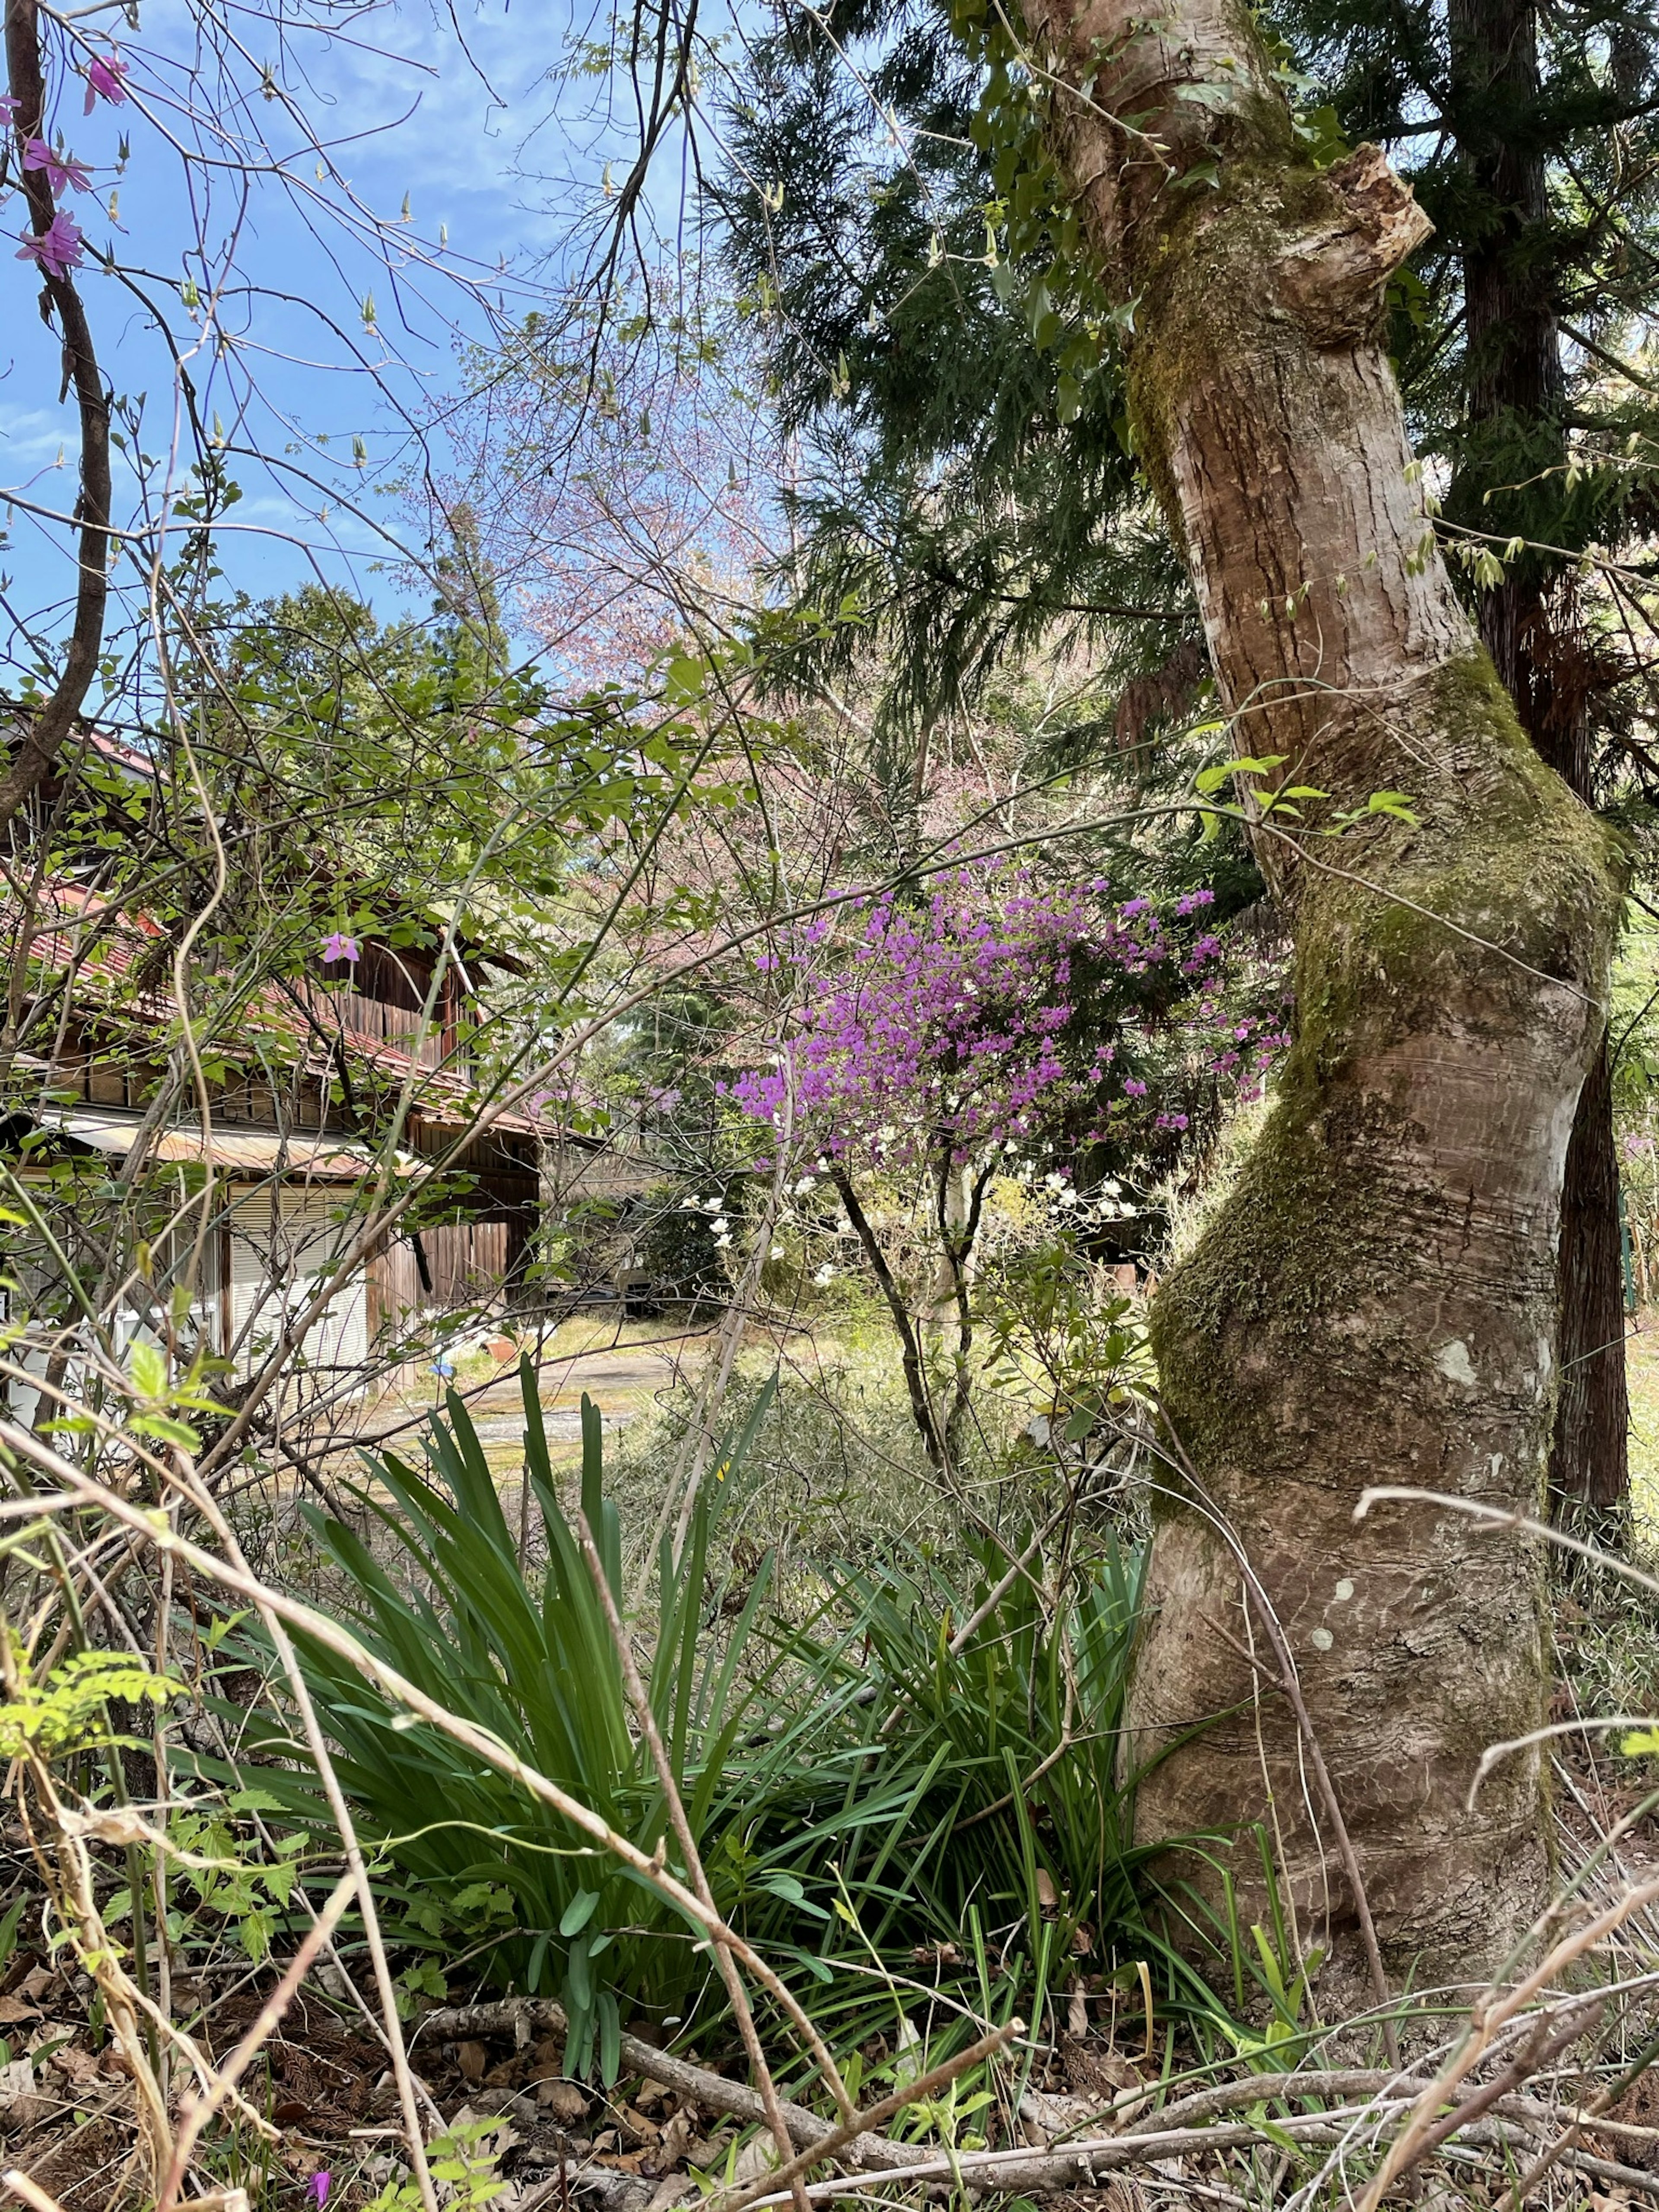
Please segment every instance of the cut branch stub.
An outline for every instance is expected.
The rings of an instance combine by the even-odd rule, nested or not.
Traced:
[[[1326,181],[1340,194],[1349,212],[1290,246],[1276,271],[1279,293],[1315,343],[1346,344],[1375,335],[1389,281],[1410,254],[1432,234],[1433,226],[1378,148],[1366,143],[1326,172]]]
[[[1377,332],[1388,282],[1427,225],[1375,148],[1321,171],[1301,144],[1248,14],[1231,0],[1196,0],[1150,27],[1118,0],[1024,0],[1028,32],[1053,83],[1048,125],[1104,283],[1135,310],[1126,366],[1135,447],[1188,561],[1239,752],[1285,757],[1284,780],[1325,792],[1293,837],[1273,818],[1255,823],[1256,849],[1295,926],[1297,1029],[1271,1115],[1231,1196],[1160,1292],[1152,1329],[1179,1462],[1157,1527],[1129,1720],[1142,1841],[1267,1820],[1301,1926],[1328,1918],[1339,1946],[1357,1934],[1357,1907],[1322,1816],[1310,1808],[1290,1704],[1251,1674],[1240,1551],[1282,1630],[1385,1953],[1427,1973],[1492,1956],[1533,1913],[1545,1875],[1540,1766],[1519,1758],[1473,1817],[1462,1800],[1486,1743],[1528,1733],[1546,1702],[1540,1573],[1523,1535],[1477,1536],[1455,1517],[1352,1521],[1366,1483],[1407,1480],[1509,1506],[1536,1507],[1553,1401],[1554,1245],[1566,1135],[1600,1028],[1623,867],[1616,842],[1537,759],[1449,583],[1412,470],[1397,389]],[[1412,813],[1336,839],[1317,832],[1381,789],[1408,794]],[[1196,1856],[1168,1870],[1220,1897],[1214,1866]]]

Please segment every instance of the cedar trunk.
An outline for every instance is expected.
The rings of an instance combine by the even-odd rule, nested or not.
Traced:
[[[1565,405],[1543,137],[1534,121],[1540,87],[1535,0],[1449,0],[1454,117],[1460,155],[1492,220],[1479,227],[1462,255],[1468,416],[1472,430],[1497,435],[1498,454],[1525,455],[1525,462],[1498,472],[1522,479],[1565,460]],[[1605,1042],[1579,1103],[1565,1167],[1558,1261],[1559,1389],[1547,1485],[1557,1514],[1588,1505],[1600,1519],[1620,1513],[1628,1497],[1628,1407],[1619,1188],[1610,1074]],[[1538,751],[1582,799],[1590,799],[1592,754],[1586,650],[1572,614],[1571,585],[1547,590],[1538,555],[1527,555],[1478,599],[1479,626],[1498,670]],[[1485,523],[1478,482],[1466,498],[1455,478],[1451,502]]]
[[[1295,1719],[1239,1649],[1268,1650],[1240,1561],[1282,1625],[1387,1954],[1429,1973],[1489,1955],[1539,1900],[1545,1876],[1541,1766],[1532,1753],[1504,1763],[1469,1814],[1463,1803],[1481,1749],[1540,1723],[1547,1698],[1540,1559],[1528,1540],[1419,1504],[1353,1513],[1367,1485],[1402,1483],[1535,1512],[1553,1409],[1555,1249],[1564,1161],[1579,1091],[1601,1036],[1621,865],[1612,837],[1537,756],[1443,570],[1410,474],[1399,398],[1377,332],[1385,284],[1426,228],[1409,194],[1371,147],[1320,172],[1303,151],[1248,13],[1232,0],[1192,0],[1152,21],[1114,0],[1024,0],[1037,65],[1054,84],[1048,124],[1105,282],[1135,309],[1128,364],[1132,429],[1190,568],[1240,752],[1286,757],[1284,779],[1332,794],[1319,830],[1380,789],[1410,794],[1414,826],[1381,817],[1341,837],[1257,833],[1258,850],[1294,921],[1297,1028],[1268,1123],[1226,1205],[1158,1295],[1152,1325],[1170,1424],[1187,1464],[1159,1510],[1128,1725],[1141,1839],[1266,1820],[1305,1935],[1318,1919],[1340,1942],[1355,1918],[1325,1814],[1311,1815]],[[1171,1869],[1215,1894],[1218,1881],[1195,1854]],[[1248,1911],[1249,1850],[1233,1853]]]

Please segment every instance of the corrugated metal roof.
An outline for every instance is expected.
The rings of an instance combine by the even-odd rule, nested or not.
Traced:
[[[149,1156],[155,1164],[211,1163],[219,1170],[262,1178],[276,1174],[298,1181],[361,1181],[378,1170],[381,1157],[369,1146],[350,1139],[313,1134],[283,1135],[274,1132],[215,1125],[205,1145],[200,1128],[178,1127],[165,1130],[152,1140]],[[114,1157],[125,1158],[138,1134],[143,1117],[135,1113],[76,1107],[39,1109],[33,1117],[40,1125]],[[393,1155],[394,1172],[404,1176],[427,1172],[425,1162],[400,1150]]]

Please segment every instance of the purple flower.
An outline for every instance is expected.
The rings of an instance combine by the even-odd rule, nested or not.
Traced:
[[[15,98],[9,94],[0,94],[0,127],[10,127],[15,121],[20,103]]]
[[[331,2172],[327,2169],[319,2169],[310,2177],[307,2191],[319,2212],[326,2205],[331,2189]]]
[[[118,106],[127,98],[122,81],[127,72],[127,64],[113,51],[108,58],[94,58],[86,68],[88,88],[83,112],[90,115],[99,97]]]
[[[324,940],[321,954],[324,963],[328,964],[342,962],[355,963],[362,958],[359,942],[353,937],[337,931],[331,933]]]
[[[21,234],[21,246],[15,258],[32,259],[52,277],[62,281],[82,261],[84,243],[79,227],[72,216],[58,210],[46,231],[37,234]]]
[[[82,192],[91,190],[91,178],[87,167],[70,154],[58,155],[39,136],[28,141],[23,154],[23,167],[27,171],[46,171],[53,197],[60,198],[67,187]]]
[[[1126,1079],[1123,1087],[1126,1094],[1133,1097],[1144,1098],[1147,1094],[1148,1086],[1145,1081],[1136,1079]]]

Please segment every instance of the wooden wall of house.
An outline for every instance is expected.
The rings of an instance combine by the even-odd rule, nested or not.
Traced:
[[[392,1237],[368,1265],[368,1323],[371,1336],[396,1327],[401,1316],[459,1310],[471,1306],[500,1307],[511,1297],[513,1282],[527,1248],[527,1220],[521,1214],[455,1221],[426,1228],[420,1232],[420,1255],[411,1237]],[[422,1277],[421,1259],[425,1260],[427,1280]]]
[[[371,940],[363,942],[358,963],[331,963],[322,969],[327,990],[302,985],[317,1009],[319,1023],[331,1034],[342,1022],[349,1030],[412,1051],[419,1066],[429,1067],[446,1066],[463,1073],[467,1064],[466,1044],[471,1025],[463,1018],[466,995],[455,968],[446,969],[428,1022],[422,1018],[432,985],[434,959],[430,953],[411,949],[393,948]]]

